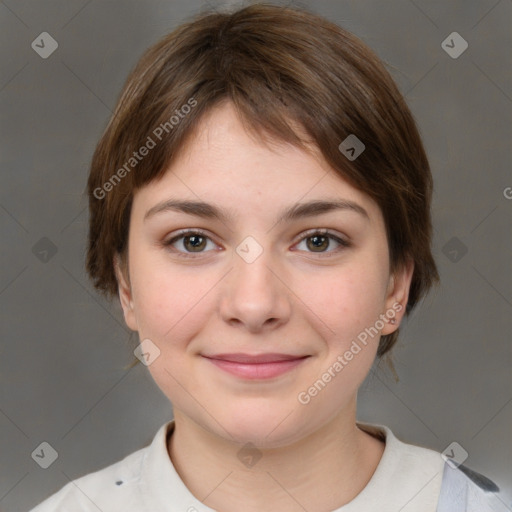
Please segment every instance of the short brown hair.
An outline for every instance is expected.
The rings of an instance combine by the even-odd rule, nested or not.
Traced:
[[[427,157],[413,117],[394,81],[375,53],[351,33],[302,7],[284,7],[268,4],[253,4],[231,12],[204,12],[188,20],[147,50],[129,75],[111,119],[93,155],[88,184],[90,218],[86,267],[95,287],[110,299],[117,295],[118,285],[113,264],[117,252],[125,263],[132,199],[136,190],[163,175],[207,112],[224,101],[231,101],[245,126],[264,141],[266,136],[306,149],[306,142],[292,126],[302,127],[334,170],[355,187],[367,194],[378,203],[385,220],[392,273],[412,259],[415,265],[406,310],[407,315],[439,279],[431,248],[432,233],[430,208],[433,184]],[[355,159],[349,160],[338,147],[351,133],[363,142],[366,149]],[[392,348],[399,336],[397,331],[381,338],[377,354],[380,358]],[[134,157],[134,151],[150,146],[150,140],[156,144],[139,159]]]

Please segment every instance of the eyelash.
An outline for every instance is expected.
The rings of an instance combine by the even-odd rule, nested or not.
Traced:
[[[310,252],[310,254],[316,254],[321,257],[329,257],[331,254],[340,252],[342,250],[351,246],[349,242],[339,237],[326,229],[314,229],[306,232],[302,238],[296,243],[298,244],[307,239],[317,235],[326,236],[340,244],[341,247],[326,253],[318,253]],[[169,248],[177,241],[190,235],[198,235],[206,238],[212,241],[205,231],[198,229],[192,230],[182,230],[175,236],[167,241],[163,242],[164,247]],[[179,251],[172,251],[180,257],[189,258],[196,258],[205,252],[191,253],[186,253]]]

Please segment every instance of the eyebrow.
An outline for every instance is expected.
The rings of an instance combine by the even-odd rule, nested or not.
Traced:
[[[323,214],[333,211],[352,211],[357,213],[369,220],[369,216],[366,210],[361,206],[353,201],[343,200],[315,200],[305,203],[296,203],[282,212],[277,222],[287,221],[291,221]],[[144,217],[144,221],[157,214],[169,211],[174,211],[209,219],[217,219],[224,223],[232,222],[235,217],[233,213],[223,210],[212,204],[200,201],[170,199],[163,202],[159,203],[148,210]]]

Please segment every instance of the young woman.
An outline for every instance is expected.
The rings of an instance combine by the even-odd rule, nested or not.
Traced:
[[[89,176],[90,224],[87,269],[97,289],[111,297],[119,296],[127,324],[141,340],[137,354],[172,404],[175,418],[160,428],[151,444],[110,466],[71,482],[33,511],[173,511],[268,512],[272,511],[349,512],[437,512],[501,510],[493,482],[433,450],[399,441],[387,426],[356,422],[356,396],[375,359],[388,353],[396,342],[401,321],[439,279],[430,248],[432,179],[426,154],[412,116],[390,75],[373,52],[352,34],[303,9],[256,4],[228,14],[206,13],[184,24],[149,49],[130,74],[112,118],[95,151]]]

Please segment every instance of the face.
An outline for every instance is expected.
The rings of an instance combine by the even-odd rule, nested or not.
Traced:
[[[396,303],[406,304],[412,268],[390,276],[385,226],[379,207],[373,200],[344,181],[321,157],[288,145],[264,146],[245,132],[232,107],[227,103],[205,118],[190,144],[160,180],[149,184],[135,193],[131,214],[129,238],[129,286],[119,271],[120,295],[127,325],[161,352],[147,367],[158,386],[173,404],[175,418],[188,418],[212,433],[227,439],[256,440],[272,448],[296,441],[328,424],[336,415],[355,404],[357,391],[374,361],[380,336],[395,331],[406,308],[397,308]],[[259,354],[278,353],[303,359],[285,363],[242,365],[214,362],[210,357],[228,353]],[[339,201],[344,207],[318,212],[281,218],[290,207],[312,201]],[[164,205],[171,200],[207,202],[225,216],[204,216]],[[391,318],[390,310],[397,321],[395,325],[381,319]],[[245,374],[234,374],[228,370],[236,367]],[[320,378],[324,385],[311,389]]]

